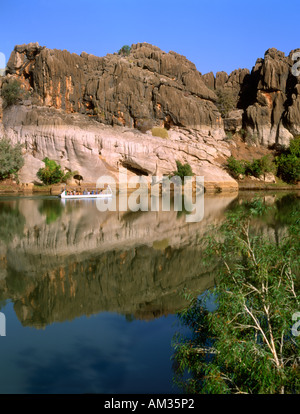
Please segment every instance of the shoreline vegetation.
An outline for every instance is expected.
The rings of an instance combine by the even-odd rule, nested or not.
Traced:
[[[282,239],[272,239],[270,235],[258,233],[252,225],[255,220],[264,220],[272,214],[278,214],[274,208],[267,205],[258,197],[253,200],[239,205],[237,209],[228,212],[224,223],[218,227],[203,241],[203,259],[204,267],[212,262],[221,263],[215,275],[215,284],[213,288],[197,296],[189,292],[184,293],[191,305],[177,314],[181,326],[189,329],[189,333],[177,333],[173,339],[174,382],[186,393],[191,394],[298,394],[300,390],[299,373],[299,338],[294,323],[299,307],[299,232],[300,218],[298,205],[294,205],[288,218],[285,216],[286,232]]]
[[[61,183],[50,185],[46,185],[26,183],[21,183],[19,184],[10,179],[8,180],[3,180],[0,184],[0,195],[13,194],[41,194],[58,195],[61,193],[61,189],[65,187],[65,183]],[[238,180],[238,188],[237,192],[242,191],[287,191],[300,191],[300,184],[288,184],[283,182],[275,183],[257,182],[259,181],[254,182],[250,180]],[[72,190],[79,187],[83,188],[88,187],[95,188],[96,183],[84,183],[78,184],[72,183],[74,184],[66,184],[66,190]],[[226,189],[220,189],[217,185],[213,191],[209,191],[210,194],[225,194],[233,191],[226,191]],[[135,190],[128,187],[128,193]]]
[[[2,183],[0,186],[0,196],[15,195],[57,195],[61,194],[62,185],[39,186],[35,185],[31,187],[27,187],[23,185],[14,185]],[[295,192],[300,191],[300,185],[271,184],[267,184],[261,183],[261,185],[257,183],[241,183],[236,193],[247,191],[271,192],[274,191],[291,191]],[[90,184],[86,185],[81,185],[81,187],[77,185],[67,185],[67,191],[71,191],[78,188],[84,189],[85,188],[95,188],[95,184]],[[217,188],[215,191],[210,191],[205,194],[220,196],[232,193],[234,191],[220,191],[219,192]],[[128,194],[136,190],[128,187],[127,192]]]

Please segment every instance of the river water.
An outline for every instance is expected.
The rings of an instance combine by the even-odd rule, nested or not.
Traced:
[[[2,315],[2,335],[4,319],[6,336],[0,336],[0,393],[126,393],[179,393],[172,381],[172,338],[179,328],[176,313],[187,305],[183,292],[191,292],[196,296],[213,286],[215,269],[204,268],[202,262],[201,239],[211,231],[210,226],[221,223],[227,210],[233,209],[243,200],[253,197],[249,192],[231,195],[204,196],[204,218],[198,222],[187,222],[185,213],[174,211],[100,212],[94,201],[74,200],[63,202],[56,197],[44,196],[19,197],[5,196],[0,197],[0,311]],[[266,217],[257,225],[259,230],[278,240],[284,233],[290,210],[296,203],[299,207],[299,194],[268,193],[264,198],[265,202],[275,206],[275,213]]]

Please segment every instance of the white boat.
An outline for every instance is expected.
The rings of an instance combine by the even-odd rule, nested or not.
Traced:
[[[63,199],[93,199],[97,198],[104,199],[111,198],[113,195],[113,193],[109,185],[108,188],[104,190],[99,190],[85,191],[81,192],[83,193],[77,192],[72,191],[68,192],[65,190],[60,194],[60,198]]]

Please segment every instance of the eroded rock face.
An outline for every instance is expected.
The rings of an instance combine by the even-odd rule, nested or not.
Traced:
[[[279,145],[284,146],[288,146],[291,138],[300,133],[300,100],[299,96],[300,88],[300,76],[295,76],[292,69],[296,62],[292,55],[300,50],[299,48],[293,51],[287,56],[282,52],[272,48],[266,51],[263,59],[258,58],[250,74],[247,69],[239,69],[232,72],[229,76],[222,72],[218,72],[215,77],[212,72],[202,76],[204,83],[210,88],[214,90],[222,89],[225,90],[231,90],[237,97],[237,102],[236,106],[238,110],[242,110],[242,118],[238,122],[238,129],[235,128],[235,121],[230,117],[224,120],[224,129],[230,131],[236,131],[241,128],[241,123],[251,140],[257,144],[268,146]]]
[[[283,52],[278,51],[275,49],[270,49],[266,52],[263,60],[258,60],[253,70],[253,75],[257,80],[257,92],[255,102],[247,107],[245,114],[245,122],[249,133],[257,136],[258,142],[264,145],[271,145],[275,144],[288,145],[292,135],[289,131],[288,126],[285,121],[285,109],[288,102],[288,90],[287,85],[291,75],[291,66],[289,58],[285,56]]]
[[[147,176],[150,181],[152,175],[158,176],[167,175],[176,170],[176,161],[190,164],[195,174],[203,176],[208,185],[212,188],[216,185],[224,189],[237,190],[237,182],[230,177],[217,161],[218,156],[225,158],[231,155],[226,142],[209,135],[205,132],[201,133],[197,131],[174,127],[168,131],[169,139],[155,137],[150,133],[144,134],[135,129],[117,126],[113,127],[101,124],[92,118],[81,114],[68,114],[64,111],[51,108],[17,105],[4,111],[4,123],[7,135],[13,143],[19,142],[23,143],[26,151],[24,167],[20,170],[19,177],[21,182],[32,182],[37,181],[36,174],[46,156],[54,160],[67,170],[77,171],[83,178],[85,182],[95,183],[101,175],[111,175],[118,181],[120,167],[124,167],[130,171]]]
[[[293,58],[294,53],[299,55],[300,49],[297,49],[290,52],[289,57],[289,61],[292,66],[291,70],[292,76],[289,77],[287,86],[288,94],[288,103],[285,115],[285,122],[288,127],[289,131],[294,135],[300,135],[300,80],[299,65]]]
[[[4,133],[14,142],[22,142],[25,148],[25,164],[19,175],[21,182],[37,182],[36,173],[45,157],[55,160],[66,170],[78,171],[86,182],[95,183],[101,175],[117,176],[119,167],[127,167],[132,174],[142,174],[148,176],[169,174],[176,170],[176,161],[190,164],[195,174],[209,174],[209,188],[216,186],[237,190],[237,185],[216,160],[220,157],[226,158],[231,153],[223,139],[225,135],[222,118],[214,103],[217,98],[214,92],[205,85],[194,64],[174,52],[165,53],[156,47],[145,43],[133,45],[129,56],[122,56],[117,54],[97,57],[84,52],[79,56],[64,50],[50,50],[35,43],[15,47],[7,66],[7,75],[2,82],[9,82],[11,78],[19,78],[28,96],[21,104],[5,109],[3,116]],[[169,139],[153,137],[150,131],[153,125],[168,128]],[[213,174],[208,171],[213,166]]]
[[[14,142],[20,141],[25,144],[25,165],[20,173],[21,182],[36,182],[36,173],[44,157],[48,157],[58,162],[67,170],[76,170],[89,182],[95,182],[100,175],[107,174],[115,175],[121,165],[133,172],[149,176],[171,174],[176,168],[176,161],[189,162],[196,175],[203,175],[211,187],[237,189],[237,184],[218,163],[231,155],[225,140],[225,130],[235,133],[243,128],[258,144],[269,146],[276,144],[288,145],[291,138],[300,132],[300,78],[292,74],[293,52],[288,56],[275,49],[268,49],[263,59],[258,59],[251,72],[247,69],[238,69],[229,74],[220,71],[215,75],[211,72],[202,76],[193,64],[184,57],[173,52],[166,53],[154,46],[144,43],[132,45],[130,54],[126,57],[116,54],[98,57],[83,52],[80,56],[64,50],[51,50],[34,43],[16,46],[7,65],[7,76],[0,79],[1,85],[13,78],[20,79],[29,96],[19,105],[2,110],[0,101],[0,116],[4,121],[0,125],[0,134],[6,134]],[[217,107],[217,89],[231,92],[235,106],[226,119],[222,119]],[[154,125],[168,128],[169,139],[153,137],[150,131]]]
[[[194,64],[189,61],[184,57],[173,52],[165,53],[158,48],[149,44],[143,43],[132,46],[130,56],[109,55],[102,57],[97,57],[83,52],[80,56],[72,54],[65,50],[51,50],[35,44],[16,46],[8,62],[8,74],[17,75],[23,80],[29,90],[33,89],[37,102],[41,105],[62,109],[70,113],[78,112],[95,116],[99,121],[112,125],[134,127],[139,123],[151,120],[154,124],[190,127],[198,130],[207,129],[211,131],[222,128],[222,121],[219,113],[214,104],[216,97],[213,91],[206,87]]]

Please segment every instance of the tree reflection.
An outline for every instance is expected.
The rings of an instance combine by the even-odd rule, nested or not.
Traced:
[[[15,236],[22,237],[24,232],[25,221],[25,217],[21,214],[18,208],[14,204],[7,202],[3,202],[5,203],[0,203],[0,239],[5,243],[10,243]]]

